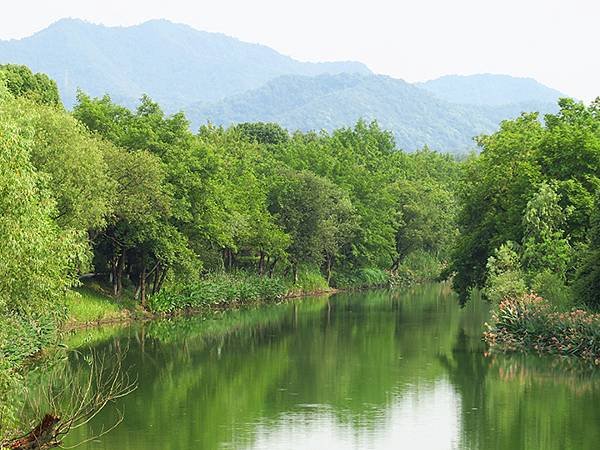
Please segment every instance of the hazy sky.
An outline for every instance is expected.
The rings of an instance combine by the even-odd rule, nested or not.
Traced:
[[[357,60],[366,63],[373,71],[410,81],[421,81],[448,74],[499,73],[530,77],[580,99],[590,100],[600,94],[599,22],[600,0],[337,0],[213,0],[209,1],[157,0],[19,0],[4,3],[0,9],[0,39],[20,38],[31,34],[64,17],[74,17],[108,25],[130,25],[156,18],[165,18],[204,30],[221,32],[251,42],[262,43],[293,57],[304,61]]]

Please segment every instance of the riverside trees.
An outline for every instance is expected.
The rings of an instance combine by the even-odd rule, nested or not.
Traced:
[[[595,201],[600,185],[600,103],[597,99],[589,107],[566,98],[559,101],[560,111],[554,115],[546,115],[543,124],[535,114],[525,114],[515,120],[504,122],[497,133],[478,138],[482,149],[481,155],[466,161],[459,193],[459,223],[460,233],[453,257],[452,268],[455,272],[455,287],[465,294],[470,287],[489,285],[490,278],[500,279],[495,262],[498,254],[509,248],[518,259],[520,268],[511,268],[511,273],[522,270],[525,284],[560,305],[584,302],[593,307],[598,307],[595,291],[598,260],[594,256],[597,250],[595,220],[599,210]],[[486,272],[486,265],[495,269]],[[501,289],[512,291],[508,285]],[[577,288],[575,293],[571,288],[574,284]]]
[[[448,243],[455,235],[453,198],[459,164],[450,158],[429,151],[407,154],[397,151],[391,134],[380,129],[376,123],[358,122],[356,126],[327,133],[290,133],[275,124],[242,124],[226,129],[205,125],[195,134],[182,113],[167,115],[146,95],[133,111],[113,103],[109,97],[92,98],[80,92],[73,114],[66,112],[57,100],[55,83],[20,66],[3,66],[0,71],[4,93],[0,106],[3,124],[13,124],[28,140],[23,158],[36,178],[37,200],[51,204],[46,217],[53,227],[76,240],[68,272],[72,281],[85,274],[109,283],[116,297],[130,287],[142,303],[166,284],[193,281],[208,272],[245,270],[264,276],[281,275],[297,281],[300,271],[311,271],[332,284],[351,283],[363,270],[394,271],[414,252],[423,252],[433,259],[446,260]]]

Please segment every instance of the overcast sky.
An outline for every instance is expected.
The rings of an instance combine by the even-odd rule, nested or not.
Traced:
[[[421,81],[447,74],[504,73],[516,76],[528,76],[575,97],[588,101],[600,95],[600,67],[599,48],[600,0],[337,0],[166,0],[19,0],[3,3],[0,9],[0,39],[22,38],[42,29],[60,18],[73,17],[107,25],[132,25],[151,19],[164,18],[190,25],[201,30],[221,32],[245,41],[262,43],[290,56],[304,61],[357,60],[366,63],[373,71],[410,81]]]

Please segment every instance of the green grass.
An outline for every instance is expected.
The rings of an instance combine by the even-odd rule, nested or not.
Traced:
[[[113,298],[105,294],[96,286],[82,286],[72,290],[67,297],[67,307],[68,317],[70,322],[87,323],[116,319],[124,317],[135,311],[137,306],[135,300],[128,296],[118,299]]]
[[[320,292],[324,292],[330,289],[330,287],[320,271],[308,268],[300,268],[298,275],[298,282],[294,284],[291,280],[286,283],[287,295],[300,295],[308,293]]]

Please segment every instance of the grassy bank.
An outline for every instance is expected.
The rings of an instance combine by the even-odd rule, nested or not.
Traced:
[[[580,357],[591,362],[596,365],[600,365],[600,314],[595,314],[578,309],[574,309],[568,312],[561,312],[552,307],[547,301],[538,296],[531,294],[527,294],[519,297],[503,300],[493,314],[492,320],[484,334],[484,338],[492,350],[511,352],[533,351],[564,356],[573,356]]]
[[[366,269],[336,277],[329,285],[320,272],[306,269],[299,271],[297,283],[279,276],[272,277],[260,276],[242,271],[231,273],[217,273],[208,275],[193,283],[169,285],[156,294],[150,295],[146,311],[141,307],[138,300],[134,299],[133,292],[126,291],[121,298],[113,298],[107,290],[97,283],[85,285],[70,292],[67,299],[67,330],[78,327],[147,318],[189,310],[218,309],[230,308],[253,304],[267,304],[276,303],[288,298],[331,293],[341,290],[361,289],[390,286],[393,282],[388,273],[378,269]]]
[[[133,297],[132,292],[127,292],[119,298],[114,298],[98,284],[92,284],[79,287],[69,292],[66,300],[67,316],[66,329],[71,329],[81,326],[99,324],[128,320],[142,317],[146,314],[138,303]]]
[[[274,303],[288,298],[334,292],[336,289],[331,288],[319,273],[305,270],[300,272],[298,282],[294,283],[279,277],[261,277],[243,272],[211,274],[196,282],[183,285],[171,285],[164,288],[160,293],[150,296],[146,310],[144,310],[134,296],[132,291],[127,291],[119,298],[114,297],[98,283],[88,284],[72,290],[66,300],[67,313],[66,330],[91,325],[105,324],[153,317],[157,315],[174,313],[178,311],[234,307],[242,306],[247,304]]]

